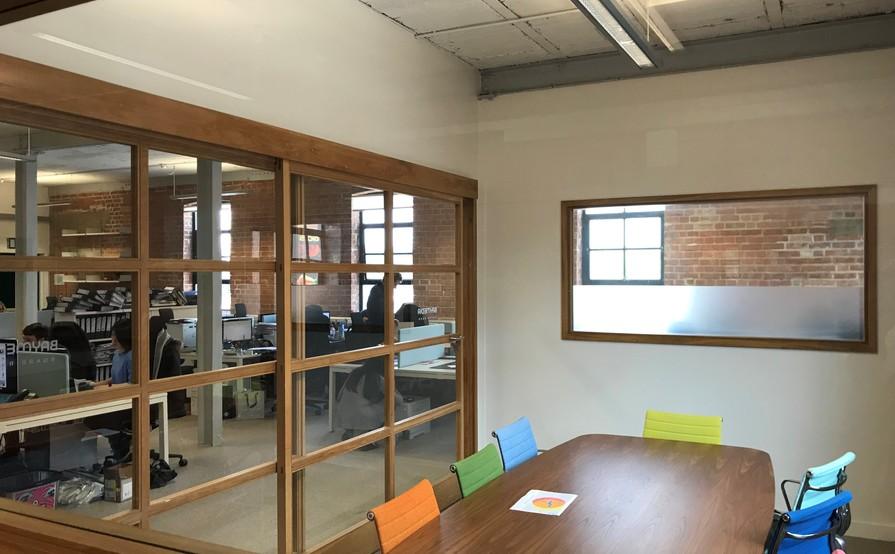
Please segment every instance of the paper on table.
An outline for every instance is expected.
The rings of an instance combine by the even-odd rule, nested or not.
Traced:
[[[557,516],[561,515],[570,504],[576,499],[578,495],[537,490],[530,490],[511,507],[511,510],[548,515]]]

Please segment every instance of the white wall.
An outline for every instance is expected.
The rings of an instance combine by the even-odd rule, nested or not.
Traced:
[[[756,66],[509,95],[480,103],[479,172],[482,216],[480,286],[483,432],[526,413],[532,421],[540,444],[549,447],[583,433],[641,434],[644,411],[649,407],[681,412],[724,415],[724,443],[763,449],[771,454],[777,479],[799,477],[806,467],[829,460],[852,448],[858,459],[849,472],[849,488],[855,493],[853,534],[895,539],[895,288],[895,49]],[[861,184],[879,184],[879,354],[844,354],[820,352],[560,341],[560,201],[567,199]]]
[[[0,52],[126,86],[471,177],[476,160],[475,128],[478,75],[472,68],[354,0],[98,0],[0,28]],[[49,35],[249,97],[239,99],[34,37],[35,32]]]

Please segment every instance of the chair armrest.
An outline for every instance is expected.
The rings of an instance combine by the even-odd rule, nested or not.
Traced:
[[[800,485],[801,482],[793,480],[786,479],[786,480],[781,481],[781,491],[783,495],[788,511],[790,511],[793,509],[786,490],[785,485],[790,483]]]
[[[546,452],[548,450],[544,449],[537,449],[538,454]]]

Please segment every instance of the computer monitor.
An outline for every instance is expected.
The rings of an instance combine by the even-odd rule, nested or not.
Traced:
[[[425,315],[421,314],[419,306],[411,303],[404,303],[395,314],[395,318],[400,322],[405,323],[411,323],[416,327],[425,326],[429,324],[428,320]]]
[[[18,392],[17,385],[17,352],[17,341],[14,339],[0,339],[0,393],[10,394],[14,394]]]
[[[18,385],[19,390],[28,390],[40,397],[69,393],[69,354],[52,352],[22,352],[18,353],[17,367]]]
[[[398,353],[398,367],[404,367],[440,358],[444,353],[445,346],[442,344],[403,351]],[[401,342],[437,337],[444,335],[444,326],[440,324],[434,324],[425,326],[402,328],[398,330],[398,340]]]
[[[259,323],[276,323],[277,319],[276,317],[276,313],[267,313],[259,315]]]
[[[244,318],[230,318],[222,320],[222,339],[226,342],[235,342],[248,341],[253,338],[253,326],[251,318],[248,317]]]

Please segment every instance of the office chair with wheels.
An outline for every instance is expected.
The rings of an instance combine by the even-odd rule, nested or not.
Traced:
[[[846,467],[855,461],[856,455],[852,452],[847,452],[838,458],[825,464],[809,468],[804,475],[801,481],[789,480],[783,480],[780,486],[788,510],[797,510],[811,507],[836,496],[841,490],[847,480]],[[841,512],[841,527],[838,533],[844,535],[850,526],[851,520],[851,512],[850,505],[846,505]],[[786,484],[798,484],[799,488],[794,502],[791,502],[786,489]]]
[[[503,463],[504,471],[508,471],[528,460],[537,456],[540,451],[537,447],[529,419],[523,416],[514,422],[492,432],[492,436],[497,439]]]
[[[467,497],[499,476],[504,472],[500,455],[494,444],[488,444],[484,448],[462,460],[456,462],[450,466],[450,470],[457,474],[463,498]]]
[[[383,554],[389,553],[408,537],[431,521],[437,519],[440,515],[440,511],[432,484],[425,478],[416,485],[393,499],[380,505],[368,512],[367,517],[375,523],[380,545],[380,549]]]
[[[235,303],[234,306],[234,317],[247,317],[247,309],[245,303]]]
[[[329,342],[330,324],[330,319],[324,312],[321,306],[312,304],[305,307],[305,332],[306,356],[311,357],[325,355],[336,351]],[[317,415],[322,415],[324,411],[330,408],[328,391],[330,367],[313,369],[305,374],[306,398],[306,408],[312,410]]]

